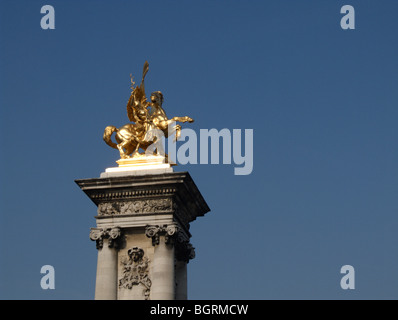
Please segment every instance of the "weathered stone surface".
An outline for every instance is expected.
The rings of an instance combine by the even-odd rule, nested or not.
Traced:
[[[190,242],[189,224],[197,218],[204,215],[210,210],[188,172],[169,172],[171,173],[118,176],[75,180],[79,186],[97,206],[96,227],[91,229],[90,239],[97,242],[98,258],[96,288],[96,299],[118,299],[122,300],[159,299],[187,299],[187,262],[195,257],[195,251]],[[143,256],[133,255],[133,250],[143,252]]]

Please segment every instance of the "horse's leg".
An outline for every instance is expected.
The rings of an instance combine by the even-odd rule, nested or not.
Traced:
[[[180,136],[181,132],[181,125],[175,125],[174,127],[170,128],[172,126],[169,126],[177,121],[182,122],[193,122],[193,119],[192,119],[188,117],[175,117],[171,119],[163,121],[159,123],[159,128],[164,132],[165,136],[165,138],[167,138],[173,134],[175,131],[176,133],[174,140],[175,141],[177,141]]]
[[[138,151],[140,146],[140,145],[138,142],[135,149],[132,153],[132,157],[134,157]]]
[[[172,127],[171,128],[171,124],[174,124],[175,122],[172,118],[171,120],[163,121],[163,127],[164,129],[162,130],[164,134],[165,138],[167,138],[173,134],[175,131],[176,133],[176,135],[174,139],[172,140],[176,141],[179,138],[181,129],[181,127],[180,125],[176,125]]]
[[[130,158],[134,156],[133,151],[134,153],[135,147],[135,145],[131,143],[129,143],[126,147],[125,145],[125,150],[126,154],[131,155]]]
[[[125,153],[121,144],[118,144],[117,147],[120,153],[120,155],[121,159],[125,159],[128,158],[128,154],[127,156],[126,153]]]
[[[189,122],[191,123],[195,121],[191,118],[187,116],[183,116],[185,117],[174,117],[171,119],[172,121],[181,122]]]
[[[126,152],[127,150],[127,147],[130,141],[128,140],[124,140],[124,141],[118,144],[117,147],[118,148],[122,159],[125,159],[130,158],[130,157],[127,152],[126,153],[123,149],[124,148],[126,148]]]
[[[176,133],[174,138],[174,142],[175,142],[180,138],[181,132],[181,125],[176,125],[174,128],[175,133]]]

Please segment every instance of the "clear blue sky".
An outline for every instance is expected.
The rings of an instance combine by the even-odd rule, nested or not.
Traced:
[[[88,237],[90,228],[95,226],[96,207],[74,183],[74,179],[98,177],[107,167],[115,166],[118,154],[101,140],[106,125],[121,126],[127,122],[125,106],[130,93],[130,72],[139,79],[144,61],[149,60],[150,69],[146,79],[147,91],[161,90],[166,98],[163,105],[168,115],[190,115],[196,122],[185,126],[194,129],[254,129],[254,170],[250,176],[234,176],[232,165],[179,165],[176,171],[189,171],[212,211],[191,224],[192,243],[196,249],[196,258],[189,263],[189,298],[194,299],[396,299],[398,295],[398,128],[398,37],[398,1],[355,0],[191,1],[0,1],[0,127],[1,133],[0,172],[0,299],[92,299],[94,295],[97,250]],[[351,264],[356,270],[356,290],[340,289],[340,267]],[[343,31],[340,26],[340,7],[351,4],[356,12],[356,29]],[[47,263],[55,268],[56,290],[42,290],[40,268]],[[55,30],[42,30],[40,9],[45,3],[55,7]]]

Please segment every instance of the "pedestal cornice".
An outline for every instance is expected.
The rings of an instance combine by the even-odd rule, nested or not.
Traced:
[[[98,214],[97,219],[112,217],[123,217],[130,216],[151,215],[172,214],[186,227],[199,216],[202,216],[210,210],[208,206],[188,172],[172,172],[168,173],[147,175],[113,177],[103,178],[80,179],[75,181],[79,186],[98,207]]]

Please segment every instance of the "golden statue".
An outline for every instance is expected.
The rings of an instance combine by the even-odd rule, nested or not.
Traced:
[[[163,94],[159,91],[152,92],[150,96],[150,101],[147,101],[145,93],[144,79],[149,69],[149,65],[147,61],[144,64],[141,85],[134,87],[135,83],[130,74],[132,91],[127,104],[127,113],[129,120],[134,123],[127,124],[119,128],[112,126],[107,126],[104,132],[103,139],[111,147],[119,150],[121,159],[128,159],[137,156],[142,156],[150,145],[155,144],[159,136],[151,134],[151,130],[157,129],[161,130],[166,138],[175,132],[175,141],[180,137],[181,129],[181,125],[176,125],[172,128],[168,128],[175,122],[193,122],[194,120],[188,116],[182,117],[175,117],[168,119],[162,106],[163,100]],[[111,136],[115,132],[116,144],[111,140]],[[138,152],[140,148],[144,151],[142,153]]]

